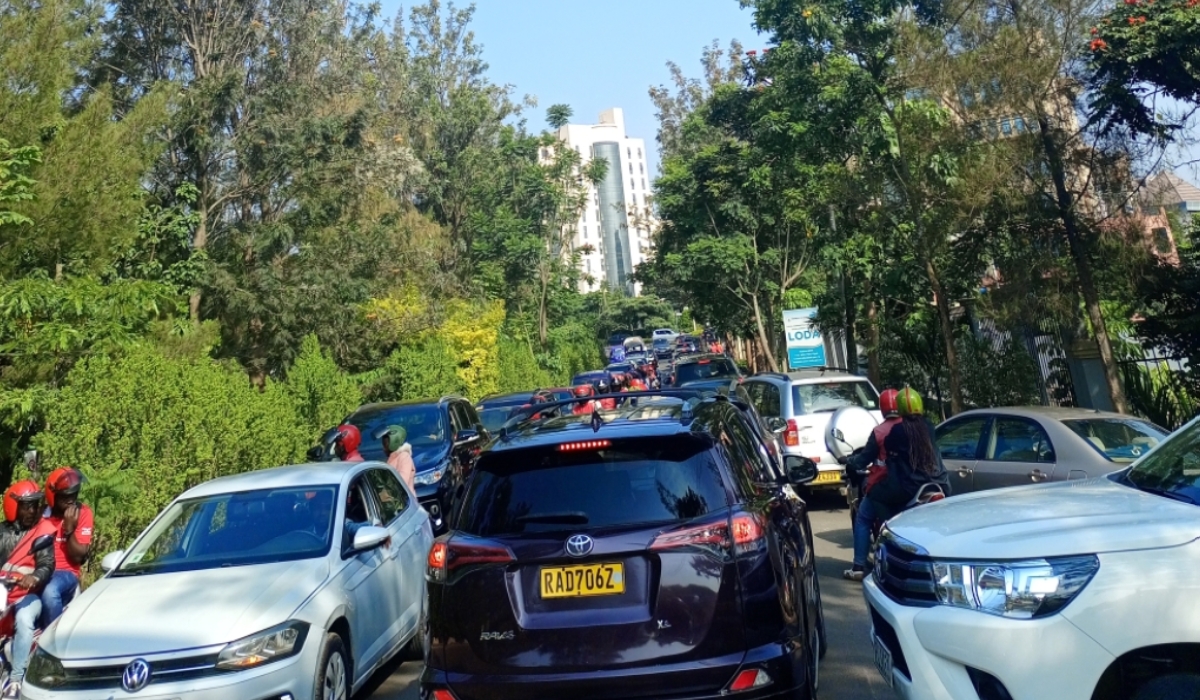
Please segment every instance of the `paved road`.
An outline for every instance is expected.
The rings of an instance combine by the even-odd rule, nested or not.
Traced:
[[[874,668],[868,638],[869,624],[860,584],[843,580],[840,573],[848,567],[852,554],[852,538],[848,513],[843,499],[833,494],[813,498],[810,504],[818,558],[818,563],[830,648],[821,668],[820,693],[822,700],[889,700],[895,697],[885,685]],[[410,662],[394,667],[389,676],[386,670],[375,679],[376,688],[367,688],[359,697],[380,700],[418,700],[417,681],[420,671],[420,663]]]

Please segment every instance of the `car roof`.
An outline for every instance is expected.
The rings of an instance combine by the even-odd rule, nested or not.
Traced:
[[[713,360],[717,359],[728,360],[730,359],[724,355],[715,353],[698,353],[696,354],[690,354],[682,356],[677,360],[676,364],[683,364],[707,360]]]
[[[533,397],[534,392],[530,391],[526,392],[517,392],[505,394],[497,394],[488,396],[480,400],[477,405],[480,406],[496,406],[501,407],[516,403],[524,403]]]
[[[390,411],[399,408],[424,405],[429,406],[439,406],[453,400],[461,400],[461,397],[453,396],[448,396],[437,399],[421,399],[391,402],[381,402],[363,405],[354,411],[351,415],[355,417],[359,417],[370,416]]]
[[[272,488],[281,488],[305,486],[339,485],[347,474],[365,463],[334,461],[281,466],[217,478],[196,486],[186,491],[181,497],[194,498],[230,493]],[[376,466],[388,468],[386,464],[381,462],[369,462]]]
[[[1028,417],[1040,417],[1054,420],[1091,419],[1128,419],[1143,420],[1136,416],[1125,415],[1097,410],[1072,407],[1030,406],[1001,407],[974,409],[957,414],[953,418],[983,414]]]
[[[776,380],[791,383],[815,383],[840,381],[858,381],[869,382],[869,378],[843,370],[827,368],[814,368],[793,371],[786,373],[765,372],[754,375],[751,379]]]
[[[593,429],[591,414],[575,415],[552,418],[540,423],[519,424],[484,448],[484,454],[490,452],[501,453],[515,450],[556,445],[577,440],[614,439],[645,437],[664,437],[697,432],[694,428],[696,422],[682,417],[683,402],[675,397],[661,397],[675,401],[645,401],[637,406],[623,408],[620,414],[609,416],[598,430]],[[703,399],[693,410],[698,411],[706,410],[717,399]],[[649,412],[649,417],[640,415]]]

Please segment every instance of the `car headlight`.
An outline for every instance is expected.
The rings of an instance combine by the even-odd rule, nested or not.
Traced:
[[[52,689],[62,686],[66,681],[66,673],[61,661],[38,646],[34,651],[28,663],[25,679],[31,686],[48,689]]]
[[[307,635],[309,624],[301,621],[291,621],[228,644],[219,654],[216,667],[225,670],[239,670],[257,667],[261,665],[293,656],[299,652]]]
[[[1100,566],[1097,557],[1091,555],[1040,560],[998,563],[933,562],[936,595],[941,604],[970,609],[1001,616],[1024,619],[1038,618],[1053,614],[1067,605],[1091,580]]]
[[[424,485],[430,485],[437,484],[442,478],[445,473],[446,469],[443,467],[421,473],[417,473],[414,480],[415,484]]]

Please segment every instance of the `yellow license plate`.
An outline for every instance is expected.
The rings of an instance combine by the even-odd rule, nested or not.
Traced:
[[[811,483],[816,484],[836,483],[841,481],[841,473],[838,471],[825,471],[819,473],[815,480]]]
[[[604,563],[600,564],[556,567],[543,567],[539,573],[541,595],[543,599],[591,596],[614,595],[625,593],[624,567],[622,563]]]

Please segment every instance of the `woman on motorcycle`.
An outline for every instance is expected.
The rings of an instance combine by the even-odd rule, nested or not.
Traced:
[[[844,572],[844,578],[860,581],[864,578],[873,525],[877,521],[885,521],[907,508],[925,484],[935,483],[949,496],[949,480],[934,439],[933,427],[923,414],[923,401],[919,393],[907,387],[897,393],[896,402],[902,420],[893,426],[884,440],[887,468],[886,475],[873,485],[861,502],[854,524],[854,556],[852,568]]]

